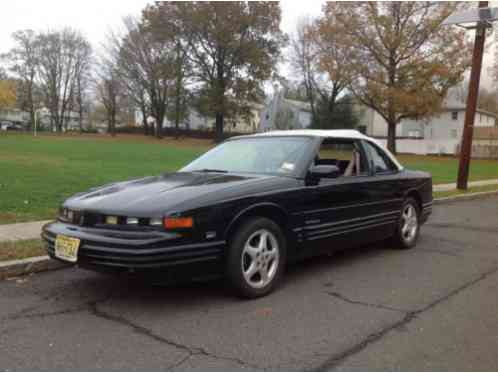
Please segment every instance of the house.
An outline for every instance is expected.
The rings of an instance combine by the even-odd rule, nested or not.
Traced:
[[[298,129],[310,128],[312,121],[311,107],[309,103],[295,100],[291,100],[284,97],[284,90],[276,91],[272,98],[267,102],[261,113],[259,132],[266,132],[271,130]]]
[[[227,133],[254,133],[258,131],[260,123],[261,112],[264,108],[264,106],[258,103],[250,103],[250,111],[248,116],[239,116],[235,118],[225,118],[225,124],[224,131]],[[197,130],[214,131],[216,122],[215,118],[202,115],[192,108],[189,111],[188,115],[182,123],[180,123],[181,128],[187,128],[193,130]],[[135,113],[135,123],[139,126],[143,126],[143,116],[141,112],[137,111]],[[175,127],[175,123],[167,118],[165,117],[163,121],[163,128],[171,128]],[[155,123],[155,118],[149,116],[147,120],[150,123]]]
[[[37,125],[39,129],[51,130],[51,113],[48,108],[44,107],[37,111]],[[74,130],[78,130],[80,125],[80,119],[79,113],[72,111],[65,112],[64,123],[67,123],[67,130],[70,131]],[[55,125],[52,129],[54,131],[56,130]],[[65,125],[62,130],[66,131]]]
[[[446,154],[453,155],[458,153],[459,145],[462,137],[464,124],[465,112],[466,107],[463,103],[447,101],[444,105],[439,114],[427,118],[415,119],[406,119],[401,121],[396,128],[397,146],[397,151],[401,153],[426,154]],[[371,109],[366,109],[364,116],[362,118],[362,123],[366,128],[367,135],[377,138],[383,142],[387,136],[387,123],[378,113]],[[493,128],[496,124],[496,114],[481,109],[477,109],[474,121],[475,128]]]
[[[28,112],[20,110],[21,109],[4,109],[0,110],[0,122],[12,122],[10,123],[18,124],[24,126],[24,127],[28,125],[30,120],[30,116]]]

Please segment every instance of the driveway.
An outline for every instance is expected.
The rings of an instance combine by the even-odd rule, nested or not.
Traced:
[[[185,285],[178,287],[154,287],[136,284],[78,269],[66,269],[0,282],[0,370],[344,370],[498,370],[498,196],[484,199],[435,206],[433,216],[423,229],[418,246],[414,250],[398,251],[377,245],[353,250],[313,260],[291,267],[279,291],[263,299],[244,301],[232,297],[220,282]]]

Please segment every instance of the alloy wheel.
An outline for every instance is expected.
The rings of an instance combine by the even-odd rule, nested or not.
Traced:
[[[260,229],[250,235],[245,244],[242,254],[241,260],[242,272],[245,280],[252,288],[262,288],[268,285],[276,275],[279,263],[280,257],[278,242],[274,234],[266,229]]]
[[[407,204],[404,209],[402,215],[402,221],[401,232],[403,240],[408,243],[412,241],[415,237],[417,233],[418,227],[418,219],[417,212],[415,208],[412,204]]]

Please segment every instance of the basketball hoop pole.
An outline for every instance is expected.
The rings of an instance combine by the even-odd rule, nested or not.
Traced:
[[[468,179],[472,147],[474,121],[476,112],[480,81],[486,30],[486,26],[477,24],[473,53],[472,65],[469,86],[469,90],[467,100],[464,126],[461,144],[459,166],[457,184],[457,188],[461,190],[466,190],[468,186]],[[488,5],[488,1],[479,1],[479,8],[486,8]]]

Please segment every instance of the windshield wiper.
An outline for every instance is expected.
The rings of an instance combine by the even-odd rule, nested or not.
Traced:
[[[213,169],[209,169],[205,168],[207,169],[192,170],[191,172],[198,172],[207,173],[211,172],[216,173],[228,173],[228,171],[226,170]]]

